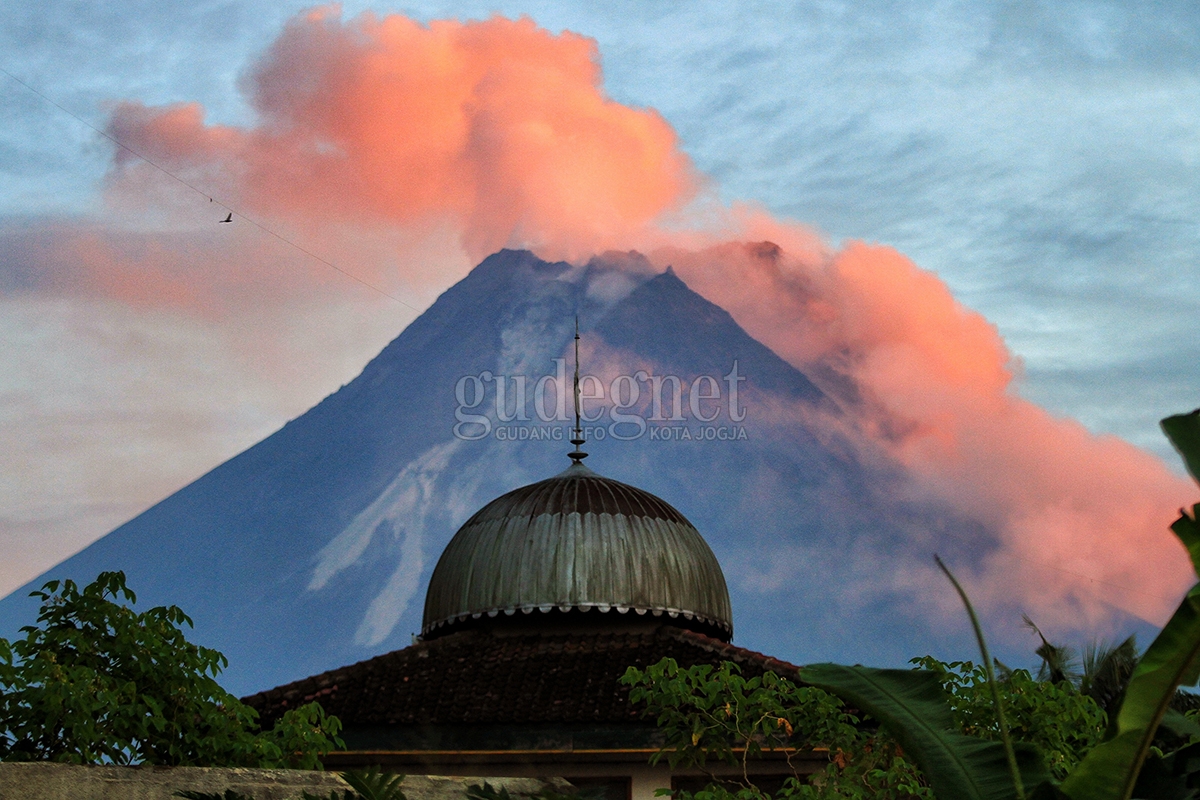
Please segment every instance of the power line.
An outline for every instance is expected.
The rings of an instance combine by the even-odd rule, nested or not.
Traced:
[[[271,229],[245,214],[215,198],[208,193],[124,143],[106,131],[98,128],[43,93],[36,88],[0,66],[0,71],[17,83],[43,100],[109,141],[118,147],[189,189],[254,226],[263,232],[292,247],[313,259],[378,293],[418,313],[422,311],[413,305],[339,266]]]
[[[1,66],[0,71],[21,86],[118,147],[189,189],[254,226],[264,233],[288,245],[318,262],[336,271],[381,295],[420,314],[421,310],[364,279],[344,269],[234,208],[215,198],[208,193],[124,143],[106,131],[93,125]],[[1071,575],[1101,585],[1151,598],[1166,600],[1164,596],[1117,584],[1050,564],[1029,559],[1008,551],[1007,555],[1038,567]],[[1097,597],[1104,597],[1097,591]]]
[[[1001,551],[1001,556],[1008,556],[1042,568],[1048,569],[1077,577],[1104,586],[1145,597],[1174,602],[1178,602],[1179,598],[1142,590],[1101,579],[1096,577],[1018,555],[1014,553]],[[1100,599],[1106,599],[1097,590],[1093,590]]]

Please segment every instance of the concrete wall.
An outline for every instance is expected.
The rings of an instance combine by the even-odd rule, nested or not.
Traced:
[[[222,794],[229,789],[257,800],[299,800],[305,790],[326,799],[334,789],[340,795],[348,786],[336,773],[311,771],[183,767],[139,767],[83,766],[48,763],[0,763],[0,800],[176,800],[174,792],[184,790]],[[511,794],[532,794],[548,785],[547,781],[528,778],[499,778],[407,776],[402,786],[409,800],[465,800],[465,787],[485,780],[495,787],[507,787]]]

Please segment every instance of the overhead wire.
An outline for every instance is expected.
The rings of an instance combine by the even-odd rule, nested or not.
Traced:
[[[212,202],[270,236],[365,287],[418,313],[420,309],[366,280],[342,268],[222,201],[123,142],[108,132],[92,124],[0,65],[0,71],[16,83],[121,149],[187,188]],[[1163,600],[1168,599],[1164,596],[1117,584],[1050,564],[1030,559],[1008,552],[1006,555],[1036,566],[1081,578],[1091,582],[1123,591]],[[1104,598],[1097,590],[1097,596]]]
[[[999,551],[1000,556],[1015,559],[1037,567],[1050,570],[1083,579],[1091,583],[1152,599],[1173,602],[1178,602],[1181,596],[1170,596],[1131,587],[1109,581],[1048,563],[1018,555],[1010,551]],[[1087,587],[1089,591],[1100,600],[1109,601],[1102,591],[1093,587]],[[959,543],[966,543],[960,537]]]
[[[123,142],[108,132],[92,124],[0,65],[0,71],[21,86],[126,152],[182,185],[270,236],[381,295],[419,313],[420,309],[366,280],[342,268],[256,220],[230,205],[222,201]]]

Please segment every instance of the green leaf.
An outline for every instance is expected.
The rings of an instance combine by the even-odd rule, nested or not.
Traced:
[[[1130,797],[1160,722],[1166,713],[1178,687],[1182,685],[1194,685],[1200,675],[1200,585],[1196,585],[1187,595],[1173,616],[1141,658],[1131,678],[1117,716],[1114,735],[1091,751],[1060,786],[1061,792],[1076,800],[1125,800]]]
[[[192,622],[178,607],[155,607],[139,614],[125,604],[137,600],[121,572],[105,572],[82,590],[71,580],[49,582],[32,595],[43,600],[36,625],[22,628],[23,638],[0,646],[0,756],[6,759],[86,763],[251,766],[302,766],[319,769],[319,755],[340,744],[336,736],[340,723],[314,704],[289,711],[271,732],[259,732],[255,712],[223,689],[215,679],[227,662],[219,652],[189,643],[179,627]]]
[[[1181,517],[1172,524],[1171,529],[1184,545],[1192,562],[1194,571],[1200,578],[1200,523],[1197,522],[1197,518],[1200,514],[1200,504],[1196,504],[1190,516],[1185,509],[1181,509]]]
[[[1139,798],[1153,798],[1153,800],[1195,800],[1195,790],[1188,787],[1188,776],[1182,773],[1176,773],[1174,755],[1164,758],[1156,754],[1150,754],[1140,771],[1133,795]]]
[[[365,800],[407,800],[401,788],[405,776],[391,773],[385,773],[377,768],[371,768],[364,770],[358,770],[342,773],[341,777]]]
[[[1006,719],[999,687],[994,674],[992,661],[980,623],[967,594],[948,567],[947,567],[935,553],[933,560],[950,581],[963,603],[970,619],[981,653],[989,691],[992,696],[994,710],[1010,776],[1013,784],[1017,800],[1026,800],[1024,782],[1016,757]]]
[[[1172,735],[1185,741],[1190,740],[1200,740],[1200,724],[1195,719],[1188,717],[1173,708],[1168,708],[1159,726],[1160,730],[1166,730]]]
[[[1188,413],[1165,418],[1160,423],[1165,434],[1184,459],[1188,469],[1194,478],[1200,481],[1200,408]]]
[[[957,732],[946,694],[936,674],[925,670],[894,670],[830,664],[804,666],[799,675],[802,681],[834,693],[878,720],[899,743],[907,757],[915,761],[929,781],[936,797],[942,800],[1012,800],[1016,795],[1003,744],[970,737]],[[1033,787],[1049,778],[1035,747],[1020,742],[1014,747],[1024,784]]]

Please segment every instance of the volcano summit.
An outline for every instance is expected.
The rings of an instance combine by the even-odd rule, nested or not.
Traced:
[[[10,636],[35,616],[27,592],[51,577],[87,582],[102,570],[124,570],[143,604],[177,603],[196,620],[195,641],[223,650],[231,663],[223,679],[232,692],[246,694],[401,647],[422,628],[420,603],[436,556],[472,513],[492,498],[560,471],[569,436],[567,370],[576,314],[581,321],[584,372],[579,383],[591,466],[615,480],[641,487],[675,507],[702,532],[725,570],[738,627],[736,644],[797,662],[831,660],[897,663],[948,641],[913,575],[935,549],[962,564],[976,563],[995,544],[985,525],[910,492],[902,467],[853,436],[844,405],[739,327],[726,312],[689,289],[672,271],[657,272],[637,254],[605,254],[584,265],[545,262],[527,252],[504,250],[486,259],[402,332],[352,381],[266,439],[221,465],[0,601],[0,635]]]

